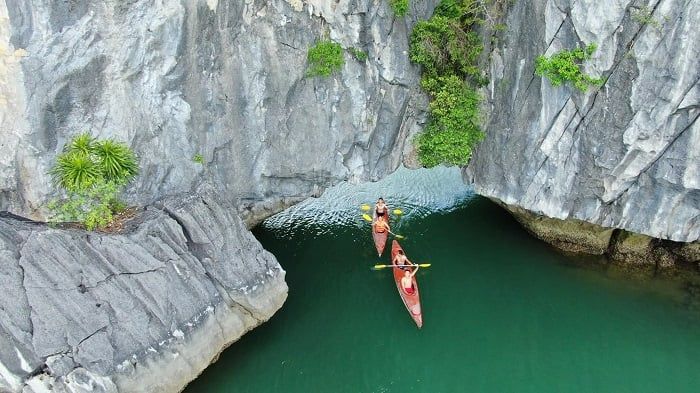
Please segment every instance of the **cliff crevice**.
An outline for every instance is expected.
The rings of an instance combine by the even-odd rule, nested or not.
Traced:
[[[699,122],[700,69],[695,60],[700,53],[700,36],[694,26],[700,23],[698,4],[681,1],[657,1],[647,4],[637,1],[625,1],[612,4],[589,1],[543,1],[526,5],[519,1],[511,7],[504,21],[507,28],[490,52],[490,82],[486,94],[486,139],[476,150],[465,175],[479,193],[538,214],[558,219],[573,219],[676,242],[694,242],[700,237],[699,208],[694,196],[700,189]],[[603,85],[584,93],[566,85],[554,88],[548,80],[533,75],[536,57],[590,44],[598,45],[593,58],[584,65],[584,72],[603,77]]]

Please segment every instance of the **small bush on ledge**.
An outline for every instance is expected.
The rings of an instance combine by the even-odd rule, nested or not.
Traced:
[[[312,77],[317,76],[329,76],[334,72],[341,70],[344,63],[343,50],[340,44],[328,40],[324,40],[318,42],[308,50],[309,69],[307,75]]]
[[[368,53],[360,49],[352,47],[351,46],[348,50],[357,61],[361,62],[365,62],[368,58]]]
[[[125,205],[117,198],[121,191],[138,173],[138,166],[135,154],[127,145],[110,139],[100,141],[84,133],[75,137],[64,147],[64,151],[57,157],[56,163],[49,172],[52,176],[55,184],[62,189],[63,198],[51,201],[48,206],[52,213],[50,222],[80,222],[89,230],[106,227],[112,222],[114,214],[124,210]]]
[[[583,61],[590,59],[597,47],[595,44],[591,44],[584,48],[576,48],[572,50],[565,50],[558,52],[551,57],[539,56],[535,62],[535,71],[536,75],[545,77],[550,80],[551,85],[556,87],[566,82],[572,82],[575,87],[580,91],[585,92],[589,86],[600,86],[603,82],[603,78],[595,78],[583,73],[581,67]]]
[[[390,5],[395,15],[400,17],[405,16],[408,10],[409,2],[409,0],[390,0]]]

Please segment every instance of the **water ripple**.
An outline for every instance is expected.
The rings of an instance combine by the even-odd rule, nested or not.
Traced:
[[[398,208],[404,211],[399,220],[393,224],[398,230],[402,224],[421,219],[433,213],[447,213],[469,202],[474,195],[473,190],[463,183],[459,169],[440,167],[437,168],[412,170],[401,168],[383,180],[373,183],[351,184],[346,182],[330,188],[319,198],[310,198],[295,206],[265,220],[262,225],[269,229],[274,229],[278,236],[286,237],[296,231],[302,229],[308,234],[323,235],[335,230],[340,226],[362,226],[367,225],[360,215],[364,212],[359,207],[364,204],[372,205],[380,195],[386,200],[392,210]]]

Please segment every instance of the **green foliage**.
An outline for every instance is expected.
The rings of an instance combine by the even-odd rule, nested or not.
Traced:
[[[642,25],[649,25],[659,30],[661,29],[661,22],[652,16],[652,10],[647,6],[643,6],[637,10],[633,10],[631,15],[633,20],[637,22]]]
[[[479,123],[479,114],[478,107],[480,100],[478,93],[457,76],[452,76],[432,78],[426,78],[421,81],[421,85],[433,98],[429,106],[431,113],[435,118],[434,125],[440,129],[454,129],[462,127],[478,127]]]
[[[422,164],[427,167],[431,167],[442,164],[453,165],[466,165],[471,157],[473,147],[484,138],[484,134],[479,127],[479,105],[480,99],[478,93],[463,80],[454,75],[445,77],[429,78],[423,78],[421,85],[433,98],[430,104],[431,118],[424,133],[420,134],[417,140],[419,157]]]
[[[357,61],[363,62],[367,60],[368,56],[367,52],[363,51],[363,50],[352,47],[347,50],[353,55],[353,56]]]
[[[136,161],[136,157],[129,147],[124,144],[110,139],[96,142],[95,152],[104,180],[119,183],[126,183],[135,177],[138,172],[138,167]]]
[[[80,153],[84,155],[90,155],[94,153],[95,146],[96,140],[92,136],[87,133],[83,133],[74,137],[69,144],[67,150],[74,152]]]
[[[202,154],[198,153],[194,155],[193,160],[196,163],[203,165],[204,163],[204,159]]]
[[[75,191],[87,189],[94,183],[101,180],[121,184],[125,184],[136,176],[138,169],[135,156],[129,147],[122,143],[109,139],[102,141],[97,141],[88,134],[84,133],[76,136],[64,147],[64,151],[58,156],[56,164],[49,172],[57,185],[69,191]]]
[[[52,222],[80,222],[89,230],[106,227],[113,219],[113,214],[120,211],[124,208],[123,204],[117,199],[121,186],[113,182],[98,181],[88,188],[70,192],[68,192],[65,198],[60,200],[55,200],[49,203],[48,207],[54,213],[50,220]]]
[[[451,165],[466,165],[471,157],[473,147],[485,137],[479,126],[479,95],[475,88],[488,84],[488,80],[478,66],[478,61],[483,49],[482,41],[475,29],[484,23],[484,2],[477,0],[444,0],[436,7],[433,17],[416,25],[412,33],[409,56],[412,61],[422,66],[423,75],[421,86],[431,97],[429,121],[424,132],[417,137],[419,159],[424,166],[430,167],[442,164]]]
[[[581,91],[585,92],[589,86],[600,86],[603,82],[603,78],[595,78],[583,73],[581,69],[582,62],[591,58],[597,47],[595,44],[591,44],[584,48],[576,48],[572,50],[565,50],[558,52],[549,58],[544,56],[538,56],[535,63],[535,71],[536,75],[548,78],[553,86],[559,86],[567,81],[572,82],[575,87]]]
[[[409,2],[409,0],[390,0],[390,5],[393,11],[396,16],[405,16],[408,10]]]
[[[342,47],[340,45],[329,40],[324,40],[318,42],[308,50],[308,59],[310,67],[307,73],[308,76],[329,76],[334,72],[341,70],[344,64],[343,51]]]
[[[483,85],[487,83],[477,63],[480,54],[483,48],[479,35],[473,31],[467,31],[458,19],[452,19],[441,16],[433,16],[430,20],[419,22],[415,27],[411,37],[411,43],[409,56],[412,61],[423,66],[423,73],[430,75],[458,75],[471,78],[478,85]]]
[[[436,8],[433,15],[460,21],[461,24],[468,26],[482,22],[482,18],[479,14],[480,10],[480,0],[443,0]]]
[[[94,183],[101,177],[100,169],[90,155],[82,153],[78,150],[69,150],[59,155],[56,164],[49,172],[53,177],[56,184],[65,189],[71,191],[76,191],[90,187]]]
[[[104,227],[112,221],[114,213],[123,210],[124,206],[117,197],[123,187],[137,175],[138,167],[135,154],[127,145],[110,139],[99,141],[85,133],[76,136],[64,147],[64,151],[57,157],[56,163],[49,172],[53,177],[55,184],[63,189],[64,199],[51,201],[48,206],[53,213],[50,222],[82,222],[88,230]]]

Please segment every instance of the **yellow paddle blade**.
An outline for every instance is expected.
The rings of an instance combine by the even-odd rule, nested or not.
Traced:
[[[366,204],[362,204],[364,205],[361,205],[361,210],[365,211],[369,211],[370,210],[370,206]]]
[[[374,265],[373,269],[377,270],[390,267],[393,267],[393,265],[381,264],[377,264],[379,265]],[[423,268],[429,267],[432,265],[429,263],[425,263],[423,264],[419,264],[417,265]]]
[[[371,222],[372,222],[372,218],[367,214],[362,214],[362,216],[366,221]]]
[[[398,209],[394,209],[393,212],[395,215],[399,215],[403,214],[402,210]]]

